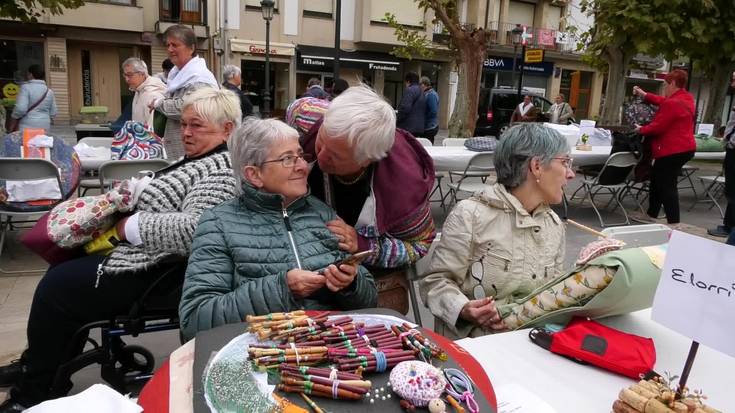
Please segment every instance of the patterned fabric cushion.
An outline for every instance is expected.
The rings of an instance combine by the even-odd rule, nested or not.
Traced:
[[[127,121],[115,136],[111,144],[111,160],[132,160],[161,159],[165,158],[164,153],[162,140],[154,133],[153,128],[134,121]]]
[[[595,258],[608,252],[618,250],[626,244],[622,241],[610,238],[604,238],[592,242],[588,244],[581,250],[575,265],[583,265]]]
[[[83,245],[96,238],[115,224],[118,218],[114,213],[119,212],[128,212],[133,208],[132,196],[127,187],[128,181],[124,181],[121,185],[110,191],[101,195],[81,197],[63,202],[55,207],[49,216],[47,227],[49,238],[59,246],[65,248],[71,248]]]
[[[539,293],[522,304],[513,306],[509,313],[502,320],[508,328],[515,329],[543,315],[556,310],[582,304],[607,286],[613,278],[617,269],[599,266],[589,266],[558,283]]]
[[[394,367],[390,374],[390,380],[393,391],[402,398],[419,407],[426,407],[432,399],[440,398],[447,384],[445,379],[440,370],[424,361],[402,361]]]
[[[637,97],[630,103],[623,105],[623,113],[624,123],[630,126],[634,126],[635,124],[642,125],[646,125],[650,123],[658,109],[658,107],[654,105],[645,103],[642,98]]]
[[[464,146],[468,149],[472,151],[480,152],[489,151],[494,151],[497,145],[497,139],[493,137],[474,137],[468,139],[464,142]]]
[[[62,138],[57,137],[53,137],[53,147],[51,150],[51,162],[58,166],[60,170],[62,199],[66,199],[74,193],[79,183],[81,170],[81,164],[78,156],[74,150],[73,146],[66,144]],[[22,136],[17,132],[4,135],[0,144],[0,157],[9,157],[18,158],[21,156]],[[0,201],[0,207],[8,210],[24,212],[44,211],[48,210],[48,206],[44,205],[38,205],[35,201],[23,202],[8,202],[4,200],[8,197],[2,197],[3,201]],[[5,188],[5,182],[0,179],[0,192],[6,195]]]

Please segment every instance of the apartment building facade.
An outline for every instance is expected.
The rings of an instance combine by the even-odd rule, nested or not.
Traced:
[[[120,114],[122,108],[133,98],[122,78],[120,64],[129,57],[134,56],[144,59],[153,73],[161,71],[161,63],[167,57],[161,34],[172,24],[183,23],[193,27],[198,37],[198,53],[208,59],[211,55],[210,28],[214,20],[209,11],[214,9],[212,0],[98,0],[56,16],[45,13],[33,24],[9,20],[0,20],[0,96],[7,107],[11,106],[28,66],[39,63],[45,69],[47,84],[54,90],[59,112],[55,121],[77,123],[81,106],[108,106],[107,120],[115,120]]]
[[[109,107],[108,120],[114,120],[132,97],[120,74],[120,63],[129,56],[137,56],[146,61],[152,74],[158,72],[167,53],[161,35],[170,24],[188,24],[196,31],[199,42],[197,51],[219,79],[223,64],[235,64],[243,70],[243,87],[258,108],[262,103],[265,73],[265,25],[258,0],[97,0],[59,16],[43,15],[37,25],[0,19],[0,90],[7,106],[17,92],[18,82],[29,65],[37,62],[46,68],[48,85],[55,91],[59,108],[58,122],[77,122],[81,106],[102,105]],[[420,11],[412,0],[341,0],[340,77],[352,84],[363,82],[372,86],[394,105],[401,99],[405,72],[413,71],[430,78],[441,97],[439,127],[446,127],[454,102],[457,78],[453,57],[447,46],[447,36],[440,25],[432,25],[433,13]],[[489,44],[482,82],[482,87],[517,86],[519,62],[513,67],[514,56],[520,56],[520,50],[512,44],[511,30],[519,23],[532,35],[528,47],[545,48],[545,61],[525,66],[523,86],[551,97],[564,92],[581,117],[591,117],[597,114],[602,90],[602,76],[582,63],[572,41],[564,43],[570,23],[583,32],[578,8],[564,0],[459,0],[460,19],[467,27],[489,27]],[[315,77],[329,85],[333,74],[336,0],[277,0],[270,31],[270,91],[273,115],[283,116],[288,103],[303,94],[310,78]],[[424,33],[433,42],[435,53],[432,58],[399,59],[389,52],[400,43],[384,20],[385,13],[392,13],[401,24]]]

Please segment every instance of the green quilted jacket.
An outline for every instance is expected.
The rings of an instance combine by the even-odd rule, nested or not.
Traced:
[[[334,211],[313,196],[302,197],[283,210],[281,196],[261,192],[244,183],[242,195],[203,213],[196,231],[190,256],[179,309],[181,328],[187,339],[193,337],[197,332],[225,324],[241,322],[248,315],[257,315],[301,309],[312,310],[348,310],[377,306],[377,292],[372,275],[361,265],[354,283],[335,294],[325,287],[305,299],[296,299],[287,286],[286,273],[295,268],[316,271],[347,255],[338,249],[338,241],[325,224],[336,217]]]

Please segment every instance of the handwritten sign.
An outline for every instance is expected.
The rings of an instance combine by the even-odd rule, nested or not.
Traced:
[[[674,231],[671,237],[664,266],[654,300],[652,312],[653,320],[686,336],[702,344],[735,357],[735,335],[732,329],[733,314],[735,316],[735,247],[684,233]]]

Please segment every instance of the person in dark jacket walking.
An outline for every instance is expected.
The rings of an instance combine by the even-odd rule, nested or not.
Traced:
[[[633,88],[633,93],[643,97],[645,102],[660,106],[652,122],[644,126],[636,125],[636,131],[650,139],[651,150],[654,161],[651,171],[649,207],[646,214],[652,218],[656,219],[663,205],[668,224],[676,224],[680,222],[678,189],[677,184],[679,174],[683,165],[693,158],[696,148],[693,132],[694,120],[694,98],[685,89],[688,76],[687,72],[678,69],[671,72],[665,77],[664,96],[660,96],[646,92],[637,86]]]
[[[333,264],[350,255],[339,248],[339,237],[328,229],[328,222],[336,218],[336,212],[308,192],[307,183],[310,157],[301,150],[297,131],[277,119],[253,119],[238,129],[228,143],[232,159],[235,178],[239,185],[240,197],[224,203],[203,214],[195,235],[180,304],[181,330],[188,339],[198,332],[224,324],[241,322],[246,316],[297,310],[350,310],[377,306],[377,291],[372,275],[359,264]]]
[[[420,85],[425,97],[426,101],[425,126],[424,134],[421,136],[430,140],[433,145],[435,136],[438,132],[438,120],[439,100],[439,96],[432,86],[431,81],[427,76],[421,77]]]
[[[408,72],[405,76],[406,89],[405,89],[397,110],[397,122],[396,126],[409,132],[415,136],[422,136],[424,132],[425,126],[426,99],[422,90],[418,83],[419,79],[418,75],[413,72]]]
[[[241,77],[241,70],[237,66],[231,65],[226,65],[223,70],[223,75],[224,81],[222,85],[226,89],[231,91],[239,97],[241,108],[243,118],[253,115],[253,106],[249,99],[240,88],[242,80]]]
[[[723,165],[725,180],[725,196],[728,202],[723,219],[723,223],[714,228],[708,229],[708,234],[720,237],[726,237],[730,234],[730,240],[735,241],[735,106],[733,106],[723,135],[726,146],[726,153]],[[735,88],[735,76],[731,80],[730,87]]]
[[[312,97],[326,100],[330,99],[330,95],[322,88],[320,80],[317,78],[311,78],[308,83],[307,90],[301,97]]]

